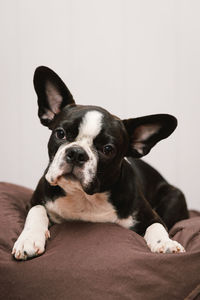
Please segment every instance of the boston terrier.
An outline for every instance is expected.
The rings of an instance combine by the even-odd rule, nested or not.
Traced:
[[[49,163],[33,194],[31,201],[31,208],[27,216],[24,228],[14,245],[12,252],[16,260],[24,260],[42,254],[45,250],[45,242],[50,236],[48,228],[53,223],[59,223],[69,220],[79,220],[93,222],[107,222],[114,223],[134,231],[144,237],[145,241],[152,252],[161,253],[180,253],[185,251],[182,245],[175,241],[170,239],[167,231],[178,221],[188,218],[188,211],[183,193],[178,189],[168,183],[156,170],[140,159],[150,152],[151,148],[161,140],[167,138],[175,129],[177,125],[176,117],[166,114],[158,114],[135,118],[122,120],[101,107],[86,105],[76,105],[72,95],[64,83],[56,73],[47,67],[41,66],[36,69],[34,76],[34,85],[38,100],[38,113],[41,123],[49,128],[52,132],[48,145]]]

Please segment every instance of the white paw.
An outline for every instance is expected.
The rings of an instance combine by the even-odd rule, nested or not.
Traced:
[[[17,260],[26,260],[27,258],[36,256],[42,254],[45,250],[45,242],[50,236],[49,230],[43,231],[23,230],[21,234],[15,243],[13,248],[12,253]]]
[[[181,253],[185,252],[185,250],[183,246],[177,242],[173,240],[169,239],[165,240],[157,240],[156,243],[150,244],[148,244],[148,246],[151,250],[152,252],[159,253]]]

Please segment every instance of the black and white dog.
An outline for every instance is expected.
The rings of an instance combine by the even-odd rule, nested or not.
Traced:
[[[173,116],[166,114],[160,114],[125,120],[121,120],[101,107],[76,105],[71,93],[57,74],[50,69],[42,66],[36,69],[34,77],[34,84],[38,99],[39,110],[38,114],[42,124],[53,130],[48,144],[49,158],[49,164],[34,193],[31,201],[32,207],[28,213],[24,228],[14,245],[12,253],[16,259],[23,260],[44,253],[46,239],[50,236],[48,228],[51,223],[60,223],[66,220],[80,220],[94,222],[108,222],[115,223],[132,230],[143,236],[152,252],[169,253],[185,252],[184,248],[177,242],[170,239],[166,228],[170,229],[176,222],[189,217],[184,196],[181,191],[167,183],[165,179],[154,169],[138,158],[147,154],[156,143],[168,137],[175,129],[178,121]]]

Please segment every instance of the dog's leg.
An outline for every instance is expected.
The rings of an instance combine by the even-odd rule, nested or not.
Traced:
[[[185,250],[182,245],[175,241],[170,239],[168,233],[162,224],[158,223],[154,223],[148,227],[145,233],[144,238],[146,241],[149,248],[150,248],[152,252],[163,253],[176,253],[185,252]]]
[[[46,210],[43,205],[37,205],[33,207],[32,207],[29,212],[27,216],[24,228],[14,245],[12,252],[12,253],[16,259],[21,260],[26,260],[27,258],[36,256],[43,253],[45,250],[45,243],[46,239],[50,237],[50,234],[48,228],[49,220],[47,215]]]
[[[176,222],[177,222],[181,220],[186,219],[189,217],[188,211],[184,195],[183,194],[180,190],[175,187],[172,186],[167,183],[162,183],[164,184],[160,185],[156,193],[155,197],[155,201],[156,205],[155,210],[164,222],[166,225],[169,230]]]
[[[188,218],[188,212],[186,202],[184,196],[182,192],[176,188],[164,182],[159,188],[156,194],[155,201],[157,204],[155,210],[164,222],[169,230],[177,221]],[[175,241],[170,239],[168,233],[162,224],[155,223],[148,227],[144,236],[147,243],[152,252],[168,253],[172,253],[185,252],[184,248],[179,243]]]
[[[149,202],[140,193],[140,197],[138,197],[137,207],[139,208],[136,215],[137,222],[135,226],[131,229],[144,236],[145,241],[152,252],[163,253],[178,253],[185,252],[184,248],[179,243],[175,241],[170,239],[169,235],[165,226],[165,224],[155,210],[151,207]]]

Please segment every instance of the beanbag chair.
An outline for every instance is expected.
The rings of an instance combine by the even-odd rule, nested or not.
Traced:
[[[182,244],[186,248],[186,253],[176,254],[161,254],[151,253],[143,238],[134,232],[114,224],[110,224],[79,222],[68,222],[50,227],[51,239],[47,241],[46,251],[43,255],[27,261],[17,261],[12,257],[11,252],[14,243],[22,230],[29,207],[29,201],[32,193],[30,189],[7,183],[0,183],[0,299],[57,299],[81,300],[79,299],[96,300],[116,300],[120,299],[153,300],[159,299],[166,300],[180,299],[195,300],[200,299],[200,213],[193,211],[190,219],[179,222],[171,229],[170,236]]]

